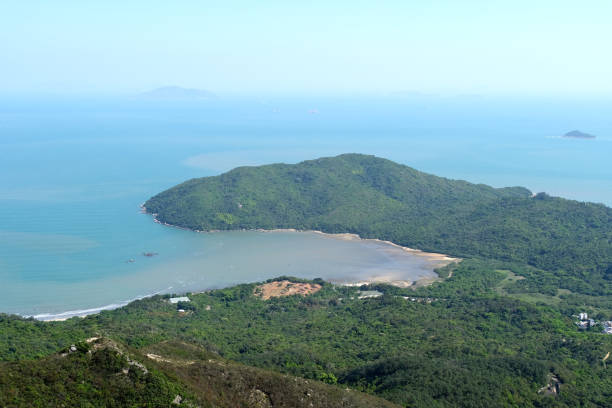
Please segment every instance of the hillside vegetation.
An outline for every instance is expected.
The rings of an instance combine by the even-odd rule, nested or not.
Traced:
[[[117,310],[51,324],[0,315],[0,359],[18,361],[0,363],[0,395],[39,396],[53,400],[59,391],[76,401],[91,401],[94,390],[109,400],[121,397],[123,387],[135,388],[114,406],[141,406],[143,396],[168,399],[178,394],[192,401],[206,401],[217,406],[242,406],[237,402],[256,397],[275,406],[298,406],[303,402],[322,407],[331,406],[386,406],[357,393],[344,391],[347,387],[378,396],[406,407],[603,407],[612,396],[612,371],[601,361],[612,348],[612,336],[601,334],[600,328],[579,332],[570,315],[581,309],[566,303],[557,308],[496,295],[507,274],[498,270],[498,264],[469,260],[455,266],[451,279],[415,290],[382,285],[369,288],[385,293],[377,299],[358,299],[358,288],[334,286],[319,280],[311,283],[323,286],[317,293],[264,299],[255,295],[257,284],[248,284],[197,294],[189,294],[188,312],[182,313],[162,295],[144,299]],[[111,373],[96,363],[95,356],[71,354],[64,358],[54,356],[32,359],[53,349],[61,353],[69,344],[81,342],[92,336],[110,338],[131,352],[131,359],[145,365],[153,377],[134,378],[121,373],[128,363],[114,364]],[[554,376],[561,381],[561,395],[551,396],[539,392]],[[612,310],[607,311],[595,319],[610,319]],[[66,368],[69,358],[79,360]],[[29,344],[32,348],[22,349],[18,344]]]
[[[71,351],[70,346],[55,354],[36,360],[25,360],[8,363],[0,363],[0,407],[83,407],[170,406],[173,400],[178,396],[187,402],[187,388],[157,370],[151,370],[129,357],[124,348],[115,342],[97,338],[96,342],[78,342]]]
[[[91,342],[79,342],[72,351],[68,348],[42,359],[0,363],[0,407],[168,407],[172,406],[197,407],[287,408],[310,407],[341,408],[345,407],[386,408],[399,407],[389,401],[348,389],[341,389],[318,381],[308,380],[234,363],[199,347],[179,342],[165,342],[152,345],[142,350],[126,351],[126,347],[114,341],[102,338]]]
[[[437,271],[441,279],[429,286],[402,288],[382,284],[357,287],[336,286],[317,278],[312,281],[287,277],[187,295],[191,300],[172,304],[166,295],[139,300],[119,309],[60,322],[43,322],[0,314],[0,406],[95,406],[172,406],[179,395],[180,406],[223,407],[414,407],[438,408],[455,407],[604,407],[612,402],[612,371],[607,360],[612,350],[612,336],[603,334],[601,324],[578,331],[574,316],[582,311],[598,321],[612,320],[611,208],[561,199],[515,187],[499,189],[436,177],[372,156],[344,155],[296,164],[240,168],[222,175],[189,181],[149,199],[146,206],[160,221],[199,230],[254,228],[293,228],[356,233],[426,250],[443,252],[464,258]],[[377,298],[360,298],[361,290],[382,292]]]
[[[560,288],[591,295],[610,295],[612,280],[612,209],[602,205],[555,198],[542,193],[534,196],[526,188],[516,187],[499,189],[430,175],[385,159],[357,154],[346,154],[340,156],[302,162],[294,165],[276,164],[257,167],[240,167],[219,176],[190,180],[155,196],[145,203],[148,212],[154,213],[159,221],[196,230],[261,229],[289,228],[319,230],[332,233],[349,232],[365,237],[389,240],[401,245],[463,257],[476,257],[523,263],[548,272],[531,276],[523,283],[523,289],[554,294]]]

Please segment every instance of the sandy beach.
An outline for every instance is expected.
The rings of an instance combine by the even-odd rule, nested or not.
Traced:
[[[329,238],[347,241],[361,241],[377,243],[381,244],[404,251],[412,255],[424,258],[431,263],[432,269],[440,268],[462,260],[459,258],[451,257],[445,254],[424,251],[408,247],[402,246],[391,241],[372,238],[363,238],[357,234],[349,233],[328,233],[318,230],[301,230],[293,228],[265,229],[258,228],[250,231],[269,233],[287,232],[296,233],[313,233],[322,235]],[[409,280],[399,279],[397,275],[386,274],[382,274],[350,282],[329,280],[331,282],[337,284],[353,286],[360,286],[366,284],[384,283],[400,287],[417,287],[426,286],[443,279],[436,277],[424,277],[414,280]],[[166,226],[184,229],[199,233],[215,233],[219,230],[193,230],[162,222],[157,219],[157,214],[148,213],[145,206],[141,205],[141,211],[151,215],[156,223]]]
[[[390,241],[377,239],[362,238],[358,234],[346,233],[327,233],[316,230],[299,230],[293,229],[273,229],[269,230],[261,229],[256,230],[260,232],[303,232],[320,234],[330,238],[349,241],[368,241],[383,244],[409,253],[412,255],[425,258],[432,263],[432,269],[440,268],[456,262],[462,261],[461,259],[438,253],[427,252],[420,250],[399,245]],[[365,278],[352,282],[345,282],[330,280],[331,282],[347,286],[359,286],[379,283],[383,283],[405,288],[410,286],[415,288],[430,285],[435,282],[443,279],[439,277],[425,277],[415,280],[408,280],[398,279],[397,275],[383,274]]]

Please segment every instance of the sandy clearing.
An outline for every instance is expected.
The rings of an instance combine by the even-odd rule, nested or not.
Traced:
[[[296,295],[306,296],[310,294],[315,293],[321,289],[321,285],[317,284],[291,282],[287,280],[283,280],[281,281],[275,281],[257,286],[254,290],[254,295],[260,297],[264,300],[268,300],[272,297],[278,297]]]

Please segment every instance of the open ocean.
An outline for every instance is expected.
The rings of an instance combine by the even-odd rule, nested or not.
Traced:
[[[214,175],[240,165],[298,161],[350,152],[375,154],[433,174],[497,186],[521,186],[577,200],[612,204],[612,102],[602,100],[490,99],[476,96],[451,98],[414,96],[343,99],[222,99],[207,101],[149,101],[125,98],[0,98],[0,312],[34,315],[44,319],[120,305],[135,298],[161,292],[185,292],[260,280],[282,275],[354,281],[373,274],[401,274],[405,277],[431,276],[431,267],[421,259],[383,244],[370,241],[344,241],[312,233],[280,233],[236,232],[200,234],[155,224],[149,216],[139,213],[139,205],[152,195],[189,178]],[[575,129],[598,135],[596,140],[563,139],[558,136]],[[153,257],[144,257],[143,252],[159,253]]]

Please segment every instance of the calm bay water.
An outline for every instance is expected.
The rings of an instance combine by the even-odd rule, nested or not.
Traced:
[[[188,178],[213,175],[239,165],[297,161],[348,152],[376,154],[434,174],[497,186],[518,185],[575,199],[612,204],[612,167],[608,163],[612,148],[612,103],[605,101],[503,101],[478,98],[448,99],[421,97],[408,99],[334,100],[279,100],[268,101],[222,100],[203,102],[160,102],[119,99],[0,99],[0,311],[30,315],[53,314],[113,305],[157,292],[184,292],[285,275],[350,280],[376,274],[401,274],[417,277],[432,273],[424,261],[385,245],[369,241],[344,241],[308,233],[272,233],[240,232],[199,234],[154,224],[149,216],[139,213],[138,205],[154,194]],[[596,140],[565,140],[557,136],[575,128],[598,135]],[[160,253],[152,258],[142,256],[143,251]]]

